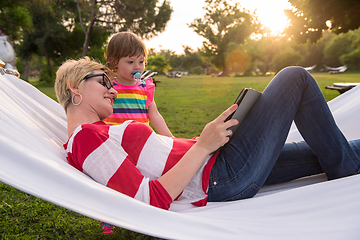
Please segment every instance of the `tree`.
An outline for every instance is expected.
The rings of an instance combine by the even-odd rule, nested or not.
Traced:
[[[198,66],[191,68],[190,71],[192,74],[196,74],[199,75],[203,73],[204,72],[202,67],[201,66]]]
[[[199,18],[195,19],[193,23],[189,24],[189,27],[193,28],[195,32],[206,39],[203,43],[203,50],[205,56],[211,57],[211,62],[218,68],[226,73],[225,58],[228,45],[231,41],[237,44],[243,44],[250,35],[258,30],[260,26],[257,21],[256,17],[253,17],[246,9],[240,10],[240,6],[237,2],[233,6],[228,4],[225,0],[205,0],[207,5],[203,8],[206,12],[203,19]]]
[[[262,75],[264,75],[269,71],[270,71],[273,65],[274,61],[273,61],[276,54],[284,48],[288,43],[288,41],[280,37],[272,36],[267,36],[255,41],[256,40],[248,40],[245,45],[245,48],[252,58],[252,66],[251,66],[256,74],[260,71]]]
[[[325,63],[330,66],[335,67],[339,66],[341,64],[346,64],[349,70],[359,70],[360,66],[360,40],[359,42],[360,36],[360,29],[354,31],[350,31],[346,33],[342,33],[338,35],[331,39],[331,40],[324,49]]]
[[[337,67],[342,64],[341,63],[340,58],[343,54],[347,54],[353,51],[354,50],[351,45],[352,43],[351,39],[349,38],[348,34],[339,34],[331,39],[331,41],[325,46],[324,51],[324,63],[332,67]]]
[[[229,47],[226,56],[225,63],[228,72],[234,72],[236,76],[238,76],[245,72],[250,66],[252,60],[250,54],[240,46],[230,42]]]
[[[31,58],[34,54],[44,56],[46,61],[46,70],[43,69],[42,74],[42,80],[49,81],[53,81],[52,75],[53,75],[53,61],[57,66],[68,57],[71,56],[73,51],[78,47],[74,43],[77,39],[72,38],[72,32],[68,30],[64,22],[71,22],[67,19],[73,17],[72,12],[76,10],[76,6],[72,0],[64,0],[60,1],[54,0],[55,1],[41,2],[42,1],[35,2],[28,8],[31,16],[33,27],[32,29],[24,29],[21,44],[18,48],[19,49],[18,53],[25,65],[29,62]],[[26,79],[27,72],[25,76]]]
[[[147,62],[147,66],[151,71],[155,71],[163,73],[167,70],[169,66],[165,60],[165,58],[164,57],[160,55],[155,55],[157,56],[152,56],[148,58]]]
[[[77,21],[77,8],[76,1],[72,0],[36,0],[27,5],[27,0],[23,3],[27,8],[32,28],[23,28],[17,43],[16,49],[18,56],[22,63],[21,70],[22,79],[26,80],[28,78],[30,69],[32,64],[36,63],[38,68],[37,70],[41,70],[41,80],[49,81],[53,81],[53,75],[56,68],[59,65],[66,59],[71,58],[77,58],[82,56],[81,47],[84,41],[84,35],[80,26]],[[97,59],[104,62],[104,58],[105,44],[110,34],[105,28],[97,28],[93,30],[88,55],[93,58]]]
[[[289,46],[287,46],[287,47],[274,56],[273,70],[276,72],[277,72],[283,68],[289,66],[295,65],[299,65],[299,64],[303,57],[302,57],[300,53],[293,48]]]
[[[179,55],[174,52],[173,50],[166,49],[161,49],[158,54],[158,55],[163,57],[166,62],[168,63],[171,70],[180,71],[190,71],[194,68],[200,66],[201,69],[205,67],[206,66],[199,52],[195,52],[193,49],[188,46],[183,46],[184,53]],[[155,51],[150,49],[150,54],[151,56],[156,55]]]
[[[200,66],[201,68],[205,67],[205,65],[201,56],[199,53],[200,52],[195,52],[193,49],[188,46],[183,46],[184,52],[183,62],[182,69],[188,71],[196,67]]]
[[[22,30],[27,29],[31,29],[33,25],[32,26],[32,21],[31,16],[27,8],[31,5],[31,1],[29,0],[22,1],[18,0],[2,0],[0,6],[0,30],[5,34],[9,36],[12,41],[17,41],[21,39],[22,35]]]
[[[157,0],[77,0],[77,5],[79,16],[79,21],[85,35],[85,37],[82,56],[86,56],[88,52],[88,48],[94,27],[102,27],[113,33],[116,32],[129,30],[143,38],[150,38],[165,30],[166,24],[169,20],[173,10],[166,0],[159,6],[157,4]]]
[[[329,29],[329,23],[331,23],[330,30],[336,34],[348,32],[350,30],[354,30],[360,27],[360,1],[348,0],[288,0],[295,9],[293,10],[286,10],[286,15],[290,20],[291,26],[284,32],[289,36],[290,36],[298,42],[300,43],[304,43],[308,40],[315,42],[321,38],[323,30]]]

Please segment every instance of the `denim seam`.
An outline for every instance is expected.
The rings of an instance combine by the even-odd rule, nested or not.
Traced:
[[[318,161],[311,159],[313,158],[309,158],[304,160],[299,161],[295,161],[290,163],[283,163],[279,162],[281,163],[277,162],[274,164],[277,166],[287,166],[292,165],[305,164],[313,162],[317,162]]]
[[[237,194],[232,197],[222,200],[221,202],[223,202],[235,200],[241,199],[243,199],[238,197],[241,196],[247,193],[249,190],[254,189],[258,191],[260,190],[260,188],[257,184],[253,182],[254,183],[252,183],[244,190],[238,194]]]

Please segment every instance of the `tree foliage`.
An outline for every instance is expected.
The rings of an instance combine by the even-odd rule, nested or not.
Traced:
[[[225,64],[228,72],[234,72],[236,76],[240,75],[246,71],[250,66],[252,61],[251,56],[247,51],[240,46],[234,43],[230,43],[228,47],[228,50],[226,54]]]
[[[27,8],[33,3],[29,0],[19,1],[21,0],[2,0],[0,6],[0,30],[5,34],[9,36],[12,41],[17,41],[21,39],[21,31],[25,29],[29,29],[33,28],[31,16]]]
[[[191,69],[193,69],[199,66],[204,69],[205,65],[201,56],[199,52],[195,52],[194,50],[187,46],[183,46],[184,52],[184,53],[179,55],[174,52],[175,51],[169,50],[165,50],[163,49],[158,52],[160,53],[155,53],[150,49],[151,54],[149,55],[154,56],[158,55],[162,56],[169,65],[169,70],[183,71],[187,71],[191,72]],[[197,70],[198,72],[198,67]]]
[[[329,42],[324,49],[324,55],[325,61],[324,59],[325,64],[331,66],[336,67],[340,65],[347,65],[349,70],[360,70],[360,29],[354,31],[350,31],[345,34],[343,33],[333,37]]]
[[[273,66],[274,62],[274,58],[284,47],[288,45],[287,41],[279,37],[271,36],[263,37],[258,40],[248,40],[244,47],[252,58],[252,67],[257,74],[259,72],[264,75],[269,71],[270,71]]]
[[[323,30],[330,28],[326,25],[327,20],[331,22],[331,31],[337,34],[346,32],[350,30],[354,30],[360,27],[360,1],[348,0],[288,0],[295,9],[286,11],[286,15],[290,19],[291,25],[286,31],[286,34],[290,36],[298,42],[304,43],[308,40],[315,42],[321,38]]]
[[[164,57],[160,55],[154,55],[156,56],[152,56],[147,59],[147,69],[151,70],[152,71],[161,72],[159,73],[164,73],[168,70],[169,66]]]
[[[33,28],[23,30],[22,40],[20,46],[17,47],[19,57],[20,57],[25,61],[29,61],[33,55],[44,56],[47,68],[42,70],[42,79],[48,81],[53,81],[53,66],[58,65],[67,58],[74,55],[73,54],[79,46],[75,44],[78,39],[74,39],[72,34],[73,32],[69,30],[64,22],[68,22],[69,23],[72,16],[72,12],[76,10],[76,4],[71,0],[65,0],[59,1],[53,0],[55,1],[41,2],[35,2],[28,8],[31,15]]]
[[[204,17],[195,19],[189,26],[194,29],[195,32],[206,39],[203,43],[203,47],[205,56],[211,57],[211,61],[214,66],[224,71],[226,70],[225,58],[228,45],[232,42],[238,44],[242,44],[252,33],[257,31],[259,25],[256,18],[252,16],[249,12],[244,9],[240,10],[240,6],[237,2],[233,5],[228,4],[225,0],[205,0],[207,5],[203,8],[206,12]]]
[[[158,5],[158,0],[77,0],[3,0],[0,5],[0,29],[12,39],[18,56],[22,64],[20,68],[26,73],[21,75],[26,79],[29,74],[30,64],[35,65],[32,61],[36,60],[42,67],[41,74],[43,80],[52,81],[54,71],[59,64],[69,58],[76,58],[87,55],[103,62],[106,41],[112,32],[130,30],[144,38],[149,38],[164,30],[167,22],[170,18],[172,10],[167,0]]]
[[[106,29],[111,33],[122,31],[131,31],[143,38],[149,39],[150,38],[165,30],[166,24],[170,19],[171,14],[173,10],[168,2],[165,0],[158,6],[158,0],[77,0],[77,5],[79,16],[79,21],[85,35],[85,38],[83,46],[83,56],[87,55],[88,48],[93,29],[96,27],[100,27]]]
[[[202,58],[200,53],[199,52],[195,52],[193,49],[188,46],[183,46],[184,54],[182,55],[184,60],[183,63],[182,67],[183,69],[188,71],[199,66],[201,67],[205,67],[205,65]]]
[[[289,66],[294,66],[299,65],[303,57],[302,57],[300,53],[293,48],[289,46],[287,46],[287,47],[279,52],[274,58],[273,68],[272,69],[276,72],[280,71],[283,68]]]
[[[201,74],[204,72],[203,68],[201,66],[197,66],[192,68],[191,67],[190,72],[193,74],[200,75]]]
[[[324,54],[324,63],[327,65],[334,67],[341,65],[340,57],[341,55],[350,53],[353,49],[351,46],[352,41],[351,40],[348,35],[349,34],[340,34],[337,36],[333,37],[329,43],[325,46],[323,54]]]

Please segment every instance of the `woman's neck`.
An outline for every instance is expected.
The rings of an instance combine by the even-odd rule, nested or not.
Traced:
[[[67,120],[68,136],[70,137],[77,127],[84,124],[90,124],[95,122],[100,121],[100,118],[98,116],[98,115],[90,113],[85,113],[79,109],[76,109],[76,112],[75,110],[70,108],[70,109],[67,110]]]

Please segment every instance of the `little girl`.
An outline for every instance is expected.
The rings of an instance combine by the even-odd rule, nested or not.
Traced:
[[[140,76],[144,70],[147,53],[146,47],[142,40],[134,34],[130,32],[121,32],[114,35],[109,42],[106,55],[107,64],[109,68],[117,73],[117,77],[114,81],[114,87],[118,93],[113,105],[113,114],[104,120],[106,123],[113,124],[121,124],[128,120],[136,120],[136,121],[148,124],[150,122],[158,133],[165,136],[173,137],[164,120],[160,113],[158,111],[154,99],[155,86],[151,78],[140,80]]]
[[[152,78],[141,80],[139,78],[144,70],[147,53],[146,47],[142,40],[134,34],[130,32],[121,32],[114,35],[111,39],[107,47],[106,58],[108,67],[113,71],[117,73],[113,86],[117,93],[116,99],[113,104],[113,113],[103,121],[114,125],[123,123],[128,120],[134,120],[147,124],[151,123],[159,134],[166,136],[173,137],[164,120],[157,108],[154,99],[155,86],[153,82]],[[112,234],[114,227],[102,221],[102,227],[105,234]]]

